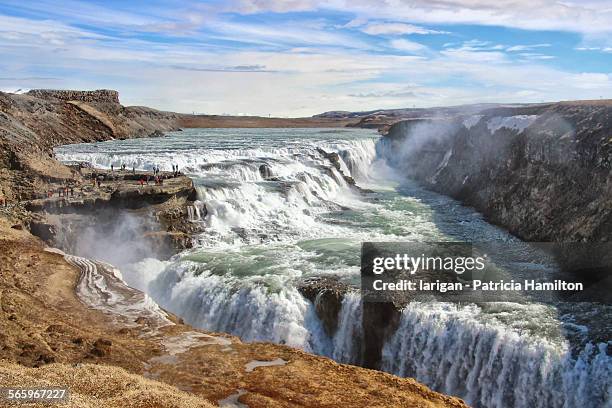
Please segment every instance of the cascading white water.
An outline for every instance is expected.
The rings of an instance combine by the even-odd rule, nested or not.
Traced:
[[[295,284],[306,277],[332,275],[354,285],[358,279],[360,242],[367,241],[513,240],[508,234],[484,222],[479,215],[447,198],[409,186],[398,190],[387,180],[399,178],[383,155],[395,153],[376,143],[376,134],[363,130],[260,129],[199,130],[193,128],[166,138],[118,141],[90,145],[68,146],[57,151],[59,158],[69,161],[87,161],[102,167],[125,165],[142,169],[157,167],[169,171],[174,164],[193,178],[202,204],[189,210],[189,221],[203,222],[207,231],[197,238],[197,247],[166,262],[149,260],[122,266],[126,282],[150,294],[159,304],[197,327],[236,334],[246,341],[270,341],[298,347],[348,363],[360,363],[363,336],[359,293],[351,293],[344,298],[335,335],[327,336],[312,304],[300,294]],[[477,406],[506,407],[605,406],[611,402],[610,359],[599,346],[588,346],[581,358],[572,358],[560,332],[551,341],[536,330],[526,331],[525,327],[562,326],[557,316],[542,314],[538,304],[513,315],[523,326],[506,321],[491,321],[491,316],[507,316],[508,310],[484,313],[476,306],[461,309],[436,305],[420,308],[415,305],[403,311],[398,331],[384,344],[382,369],[401,375],[413,376],[437,390],[460,396]],[[341,171],[376,192],[363,196],[354,192],[334,166],[318,149],[339,154]]]
[[[194,205],[190,205],[187,207],[188,215],[188,220],[191,222],[197,222],[202,221],[202,213],[206,211],[206,208],[205,203],[199,200],[197,200],[192,204]]]
[[[567,344],[533,336],[527,333],[511,329],[487,317],[479,307],[444,304],[432,304],[412,303],[403,311],[400,326],[384,346],[382,369],[403,376],[413,377],[442,392],[463,397],[474,407],[502,408],[509,407],[577,407],[587,403],[594,407],[603,407],[609,397],[610,386],[609,381],[612,371],[612,358],[606,355],[603,344],[598,347],[590,345],[576,358],[572,358]],[[541,324],[548,312],[544,306],[506,304],[507,313],[516,313],[534,320],[533,324]]]
[[[348,149],[340,150],[340,157],[351,175],[362,183],[368,181],[371,177],[372,172],[371,167],[372,164],[376,158],[376,150],[372,148],[371,143],[364,142],[357,144],[354,148]]]

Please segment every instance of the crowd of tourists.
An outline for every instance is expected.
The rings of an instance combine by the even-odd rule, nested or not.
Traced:
[[[152,183],[159,186],[164,184],[164,180],[180,176],[179,165],[172,164],[172,172],[162,172],[159,166],[154,166],[152,170],[152,174],[146,172],[137,178],[136,167],[132,166],[130,171],[124,163],[117,170],[112,163],[110,167],[110,172],[105,172],[95,171],[89,163],[79,163],[79,170],[82,174],[82,169],[86,168],[91,169],[91,173],[87,175],[88,183],[74,182],[62,183],[61,185],[47,190],[46,195],[47,198],[52,198],[57,194],[57,198],[74,198],[75,196],[82,196],[86,190],[96,189],[101,189],[106,182],[119,181],[126,181],[125,177],[120,174],[128,174],[129,171],[132,176],[129,180],[137,180],[138,186],[143,187]],[[0,198],[0,206],[6,203],[6,200]],[[91,189],[87,185],[91,185]]]

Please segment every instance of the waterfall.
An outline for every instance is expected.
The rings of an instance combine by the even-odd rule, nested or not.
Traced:
[[[205,203],[199,200],[197,200],[193,203],[194,204],[187,207],[187,211],[188,221],[193,222],[197,222],[202,221],[202,213],[206,213],[206,208]]]
[[[353,148],[344,150],[340,150],[339,155],[349,172],[349,175],[359,182],[365,182],[371,178],[371,165],[376,157],[376,151],[373,141],[368,140],[366,141],[362,141]]]
[[[481,309],[476,306],[460,306],[445,304],[433,304],[411,303],[403,312],[399,327],[383,348],[382,370],[402,376],[413,377],[440,392],[459,396],[475,407],[499,408],[516,407],[610,407],[610,399],[612,368],[612,358],[606,354],[606,344],[594,345],[590,344],[576,357],[572,357],[567,342],[558,343],[546,338],[539,338],[518,330],[513,330],[504,325],[486,320]],[[525,308],[533,308],[534,317],[539,318],[543,313],[541,305],[524,305],[519,311],[524,314],[531,312]]]
[[[58,158],[71,161],[87,161],[102,167],[124,163],[130,168],[145,169],[155,166],[169,170],[174,163],[193,178],[199,199],[188,211],[188,220],[205,224],[206,232],[197,237],[197,246],[167,261],[146,260],[133,264],[123,272],[127,282],[149,294],[159,304],[198,328],[235,334],[245,341],[265,341],[285,344],[351,364],[361,364],[363,351],[362,307],[359,292],[350,292],[343,298],[333,336],[326,332],[313,304],[301,295],[296,284],[305,278],[331,275],[355,285],[359,274],[359,244],[364,241],[447,241],[451,230],[453,240],[484,241],[512,239],[506,233],[484,222],[481,216],[443,196],[412,189],[405,195],[383,185],[387,179],[400,180],[406,175],[401,169],[409,152],[400,144],[355,130],[319,130],[290,129],[198,130],[193,128],[162,139],[142,139],[90,145],[67,146],[58,152]],[[563,334],[561,318],[554,311],[539,305],[501,305],[495,313],[482,307],[414,303],[402,311],[397,331],[383,344],[381,369],[398,375],[413,377],[440,392],[459,396],[476,407],[581,407],[612,408],[612,365],[605,344],[587,344],[579,354],[572,354]],[[349,186],[340,172],[376,192],[362,195]],[[334,164],[318,150],[339,155],[339,163]],[[261,166],[269,170],[262,177]]]
[[[344,297],[339,315],[337,330],[332,339],[333,349],[329,356],[335,360],[343,363],[354,364],[359,364],[362,351],[363,337],[363,331],[361,321],[362,314],[361,299],[358,293],[354,292],[349,292]]]

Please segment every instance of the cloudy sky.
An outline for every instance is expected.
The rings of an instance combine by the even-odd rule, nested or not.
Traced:
[[[184,112],[304,116],[330,110],[366,110],[382,108],[421,107],[481,102],[535,102],[568,99],[612,98],[612,0],[328,0],[122,1],[0,0],[0,90],[9,91],[26,88],[118,89],[123,103]]]

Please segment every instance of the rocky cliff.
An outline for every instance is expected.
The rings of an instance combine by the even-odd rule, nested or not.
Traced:
[[[56,179],[69,179],[74,176],[73,172],[53,159],[52,148],[64,144],[110,140],[116,138],[143,137],[165,131],[177,129],[179,115],[142,107],[124,107],[119,102],[117,92],[108,90],[88,91],[65,91],[35,90],[24,94],[14,94],[0,93],[0,197],[11,201],[33,197],[46,181]]]
[[[504,227],[517,236],[530,241],[609,241],[612,233],[612,101],[584,101],[489,109],[474,115],[457,116],[452,118],[403,121],[392,126],[380,147],[381,151],[401,173],[438,192],[449,195],[482,212],[488,220]]]

